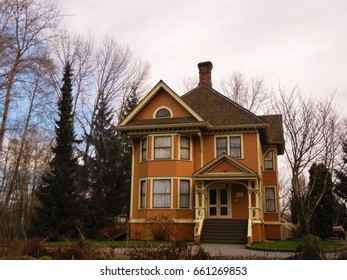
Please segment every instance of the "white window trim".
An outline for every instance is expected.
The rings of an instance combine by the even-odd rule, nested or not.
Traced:
[[[148,138],[146,137],[142,138],[141,137],[140,144],[140,162],[143,162],[148,161]],[[142,154],[142,146],[143,140],[146,140],[146,158],[144,161]]]
[[[266,214],[267,213],[277,213],[278,206],[277,203],[277,198],[276,187],[274,186],[265,186],[264,189],[264,196],[265,210],[264,208]],[[267,205],[266,200],[267,202],[266,193],[266,189],[273,189],[274,193],[274,211],[268,211],[267,209]]]
[[[178,148],[178,154],[179,152],[178,158],[183,161],[192,161],[192,146],[193,148],[192,138],[191,136],[181,135],[179,135]],[[189,159],[185,159],[181,158],[181,140],[182,136],[184,138],[189,138],[189,145],[190,143],[189,150]]]
[[[147,196],[147,180],[145,179],[140,179],[139,182],[139,196],[138,209],[140,210],[147,209],[147,202],[146,204]],[[144,207],[141,207],[141,192],[142,182],[145,182],[145,186],[144,201]]]
[[[160,106],[162,107],[158,107],[154,112],[153,115],[153,119],[158,119],[158,117],[157,118],[156,116],[157,112],[162,109],[165,109],[169,111],[170,113],[170,117],[159,117],[160,118],[171,118],[175,115],[173,115],[173,111],[168,107],[164,106]]]
[[[227,135],[215,135],[214,138],[214,156],[216,159],[217,155],[217,138],[221,138],[226,137],[227,139],[227,153],[230,157],[231,155],[230,138],[235,137],[240,137],[241,147],[241,157],[236,157],[233,159],[244,159],[244,147],[243,134],[229,134]]]
[[[162,209],[173,209],[173,178],[169,177],[156,177],[150,179],[150,209],[155,209],[153,210]],[[170,207],[153,207],[153,203],[154,187],[154,181],[157,180],[170,180]]]
[[[179,178],[178,183],[178,188],[177,192],[178,192],[177,196],[178,198],[178,202],[177,209],[184,210],[191,210],[192,208],[192,180],[189,178]],[[187,208],[181,208],[180,205],[180,198],[181,200],[180,191],[181,181],[189,181],[189,207]]]
[[[273,172],[271,171],[276,171],[276,150],[274,149],[270,149],[266,151],[263,156],[263,169],[264,171],[268,171]],[[266,169],[265,166],[265,158],[266,154],[270,153],[268,152],[272,152],[272,169]]]
[[[152,138],[152,160],[158,161],[163,160],[173,160],[174,158],[174,135],[170,134],[157,134],[159,135],[154,135],[150,138]],[[155,138],[157,137],[171,137],[171,151],[170,158],[155,158]]]

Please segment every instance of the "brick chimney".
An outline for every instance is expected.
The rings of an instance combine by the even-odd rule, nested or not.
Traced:
[[[204,84],[209,86],[212,87],[212,85],[211,72],[213,67],[212,62],[208,61],[204,62],[200,62],[198,65],[199,71],[199,83],[198,85]]]

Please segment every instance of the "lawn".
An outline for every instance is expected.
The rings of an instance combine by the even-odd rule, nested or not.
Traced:
[[[256,243],[252,243],[250,247],[258,249],[265,249],[289,251],[295,251],[299,242],[296,240],[276,240],[274,241],[268,241]],[[321,249],[326,250],[335,250],[340,249],[344,247],[344,244],[335,240],[319,240],[318,243]]]
[[[171,245],[175,242],[165,241],[142,241],[138,240],[120,241],[106,241],[90,240],[86,240],[87,243],[91,245],[98,246],[108,247],[113,248],[117,248],[138,247],[157,247],[163,244],[167,245]],[[49,246],[66,245],[69,243],[76,244],[80,241],[77,240],[75,241],[69,241],[45,242],[45,244]]]

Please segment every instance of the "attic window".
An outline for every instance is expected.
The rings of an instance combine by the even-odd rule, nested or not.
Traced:
[[[156,112],[155,117],[156,118],[166,118],[171,117],[171,114],[169,110],[164,108],[160,109]]]

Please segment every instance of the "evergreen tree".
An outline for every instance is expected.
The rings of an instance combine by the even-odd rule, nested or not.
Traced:
[[[310,175],[309,185],[310,191],[309,204],[310,202],[311,207],[315,207],[314,212],[311,219],[311,230],[313,234],[323,238],[329,237],[332,231],[334,215],[337,209],[337,202],[333,194],[333,185],[331,175],[329,171],[324,164],[313,164],[309,171]]]
[[[55,128],[55,145],[52,149],[54,155],[50,163],[50,169],[42,176],[42,185],[38,187],[37,196],[40,203],[36,210],[36,214],[32,224],[35,235],[47,237],[52,240],[56,240],[65,237],[72,237],[76,234],[80,224],[81,212],[81,201],[80,196],[76,182],[76,178],[78,169],[77,159],[74,155],[74,144],[77,142],[75,138],[72,109],[72,85],[71,78],[72,74],[71,65],[68,61],[65,65],[60,98],[58,102],[58,117]]]
[[[121,214],[123,201],[122,198],[122,191],[119,182],[120,173],[119,168],[120,163],[119,146],[115,128],[112,122],[113,118],[112,111],[108,104],[108,100],[102,95],[101,100],[99,104],[95,121],[95,127],[91,139],[91,144],[95,151],[88,161],[90,177],[89,181],[90,185],[89,191],[90,195],[88,206],[88,212],[86,218],[86,232],[89,237],[95,237],[96,231],[110,223],[116,215]]]
[[[131,142],[126,134],[118,132],[120,133],[117,133],[118,141],[120,149],[120,164],[119,169],[121,174],[120,178],[120,183],[122,187],[122,191],[124,199],[127,203],[123,205],[124,210],[124,214],[129,214],[128,212],[130,208],[130,198],[131,178],[132,156],[132,146]],[[133,88],[127,98],[123,103],[119,117],[119,123],[130,114],[133,109],[137,106],[140,98],[138,93],[137,88]]]
[[[346,202],[347,202],[347,170],[346,166],[347,162],[347,140],[344,144],[343,148],[344,154],[343,160],[345,165],[345,168],[340,171],[337,172],[337,176],[338,182],[335,189],[336,194]]]

